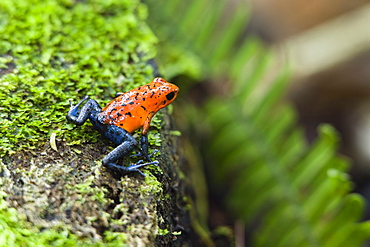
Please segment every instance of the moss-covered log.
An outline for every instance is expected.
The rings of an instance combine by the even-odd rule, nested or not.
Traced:
[[[179,178],[180,170],[176,135],[172,135],[168,113],[157,114],[149,138],[151,146],[161,151],[156,157],[161,165],[143,168],[146,178],[136,174],[122,177],[111,173],[101,166],[101,160],[111,149],[108,142],[102,140],[89,124],[77,128],[65,120],[69,108],[68,99],[79,99],[88,94],[103,105],[118,91],[125,91],[153,79],[153,70],[147,61],[153,57],[155,37],[145,23],[147,8],[138,1],[106,0],[75,1],[71,0],[39,0],[24,1],[2,0],[0,4],[0,148],[0,226],[0,246],[43,246],[110,245],[115,246],[188,245],[192,231],[186,207],[183,181]],[[134,160],[125,159],[123,165]]]

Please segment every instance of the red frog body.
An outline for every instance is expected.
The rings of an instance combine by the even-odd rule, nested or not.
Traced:
[[[176,98],[179,88],[173,84],[166,82],[163,78],[156,78],[150,83],[131,90],[125,93],[117,93],[118,96],[104,107],[98,117],[103,123],[111,125],[115,125],[124,129],[131,133],[143,126],[143,134],[147,133],[151,120],[155,113],[172,102]]]
[[[135,171],[145,176],[138,168],[150,164],[158,164],[158,161],[151,161],[148,152],[148,142],[147,135],[152,117],[161,109],[167,106],[177,97],[179,90],[177,86],[166,81],[163,78],[157,77],[150,83],[136,88],[124,93],[117,93],[116,98],[109,103],[102,109],[98,103],[87,96],[76,105],[72,105],[66,118],[71,122],[81,126],[88,118],[92,122],[93,126],[105,137],[118,146],[106,156],[102,161],[103,165],[114,171],[125,173]],[[128,167],[120,166],[113,162],[123,157],[133,150],[138,144],[131,134],[133,132],[142,127],[141,147],[139,155],[151,162],[145,163],[141,160],[135,164]],[[81,104],[86,101],[84,106],[80,109]]]

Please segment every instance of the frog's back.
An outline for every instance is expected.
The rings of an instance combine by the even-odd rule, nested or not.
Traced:
[[[157,111],[171,103],[176,97],[179,90],[177,86],[167,82],[161,78],[155,78],[151,83],[138,87],[118,96],[104,107],[99,115],[99,119],[106,124],[115,125],[126,130],[130,133],[143,126],[148,117],[151,118]]]

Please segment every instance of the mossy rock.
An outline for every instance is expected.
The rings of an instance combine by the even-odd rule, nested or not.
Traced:
[[[137,174],[121,177],[111,173],[101,166],[101,160],[110,150],[109,142],[100,140],[99,134],[88,124],[77,128],[65,120],[69,107],[68,99],[78,101],[85,95],[89,95],[103,105],[111,100],[117,91],[126,91],[153,79],[153,69],[147,61],[154,57],[156,38],[145,23],[148,8],[137,0],[93,0],[85,1],[63,0],[34,0],[24,1],[2,0],[0,4],[0,122],[0,158],[0,181],[1,187],[0,206],[0,246],[74,246],[79,245],[106,246],[142,246],[166,244],[176,245],[186,243],[186,232],[192,230],[182,219],[187,217],[183,191],[183,184],[178,177],[178,157],[176,153],[176,139],[170,132],[168,114],[157,114],[149,138],[150,143],[160,149],[159,166],[144,168],[145,178]],[[126,158],[125,163],[133,161]]]

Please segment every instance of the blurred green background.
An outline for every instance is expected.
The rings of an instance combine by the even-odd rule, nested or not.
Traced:
[[[189,167],[199,173],[197,166],[204,168],[205,182],[201,176],[194,175],[192,180],[195,186],[195,195],[200,224],[210,238],[204,237],[202,241],[210,246],[220,243],[241,246],[361,246],[369,236],[370,226],[367,221],[359,223],[368,218],[365,203],[369,189],[369,98],[370,72],[369,65],[370,36],[367,29],[370,13],[370,6],[364,1],[275,1],[271,0],[255,1],[230,0],[226,1],[196,0],[190,1],[147,1],[149,12],[148,22],[159,39],[159,50],[156,58],[162,75],[182,87],[182,94],[176,107],[175,116],[183,134],[184,153],[191,156]]]

